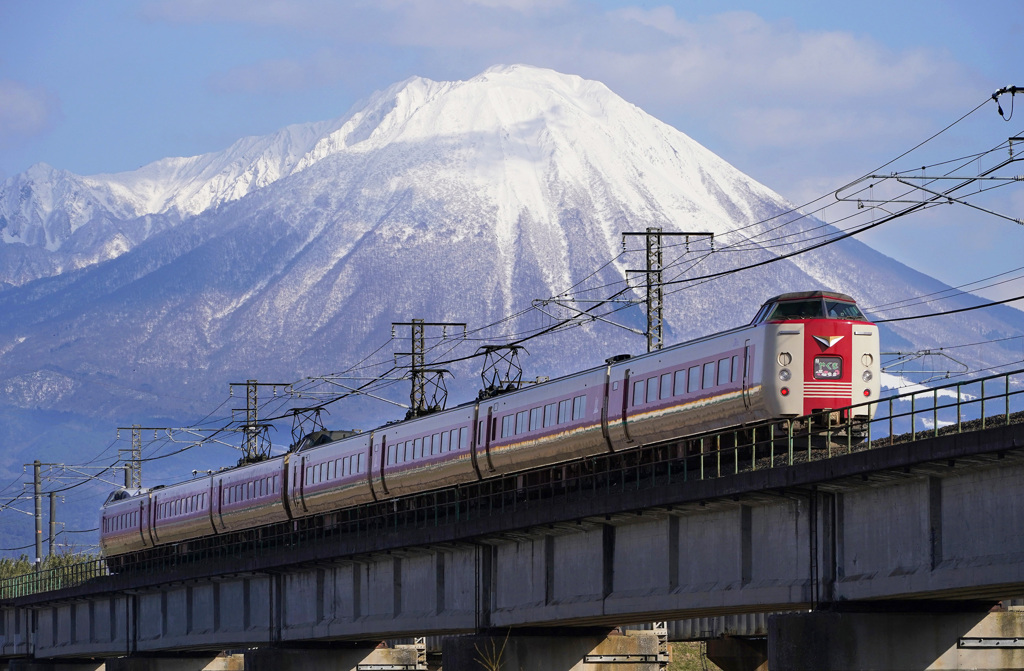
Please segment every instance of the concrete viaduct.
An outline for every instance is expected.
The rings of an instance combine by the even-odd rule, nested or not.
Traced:
[[[466,634],[446,639],[443,660],[447,671],[478,668],[487,655],[500,657],[505,669],[655,669],[659,661],[658,639],[650,634],[606,636],[611,626],[744,613],[784,612],[770,617],[767,644],[749,654],[742,640],[720,654],[729,668],[804,669],[1024,668],[1024,612],[992,609],[998,601],[1024,592],[1024,423],[971,432],[934,437],[798,463],[720,474],[670,473],[625,462],[621,474],[537,498],[457,516],[396,515],[371,533],[331,535],[153,571],[98,577],[76,586],[0,600],[0,655],[12,669],[100,668],[125,669],[231,668],[229,661],[211,662],[212,651],[245,650],[245,669],[416,668],[416,661],[368,649],[366,641],[419,636]]]

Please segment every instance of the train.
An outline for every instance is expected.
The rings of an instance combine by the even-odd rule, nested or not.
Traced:
[[[306,436],[283,455],[215,472],[173,485],[113,491],[101,508],[100,549],[112,567],[126,554],[245,530],[586,457],[719,430],[769,424],[825,410],[848,408],[855,415],[841,419],[869,421],[880,392],[879,333],[850,296],[828,291],[785,293],[767,300],[748,325],[638,355],[611,356],[604,365],[437,412],[361,432],[320,431]]]

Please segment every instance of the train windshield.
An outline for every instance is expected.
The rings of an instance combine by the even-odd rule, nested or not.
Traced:
[[[776,321],[794,319],[803,319],[824,318],[823,307],[821,298],[816,300],[788,301],[777,303],[774,309],[768,318],[769,321]]]
[[[791,300],[783,300],[765,305],[757,315],[752,323],[756,324],[765,321],[780,321],[806,319],[821,319],[866,320],[865,316],[854,303],[825,298],[816,298],[811,299]]]
[[[826,314],[828,318],[836,319],[857,320],[867,320],[863,314],[855,304],[825,299],[824,301]]]

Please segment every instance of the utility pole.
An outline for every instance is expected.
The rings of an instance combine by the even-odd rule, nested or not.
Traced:
[[[447,327],[462,327],[465,338],[466,323],[436,322],[426,322],[422,319],[413,319],[409,322],[392,323],[392,337],[395,338],[395,327],[410,327],[410,340],[411,344],[409,352],[396,352],[395,356],[410,356],[410,377],[412,389],[410,395],[410,408],[407,414],[407,418],[417,417],[437,409],[437,391],[429,409],[426,400],[427,376],[434,375],[433,382],[437,390],[443,389],[443,375],[449,373],[445,369],[425,369],[425,327],[442,327],[442,338],[447,338]],[[446,392],[442,395],[446,398]],[[439,404],[443,407],[443,401]]]
[[[36,459],[33,464],[34,505],[35,527],[35,545],[36,571],[41,570],[42,554],[42,514],[41,491],[41,482],[40,473],[42,463]]]
[[[128,489],[141,489],[141,461],[142,441],[141,434],[143,427],[137,424],[130,427],[119,427],[119,431],[123,428],[126,430],[130,429],[132,437],[131,449],[125,450],[119,450],[119,457],[125,466],[124,488]],[[151,429],[155,431],[162,429]],[[150,430],[147,426],[146,430]]]
[[[626,236],[644,236],[646,241],[646,270],[627,269],[626,273],[645,273],[646,277],[647,352],[661,349],[663,345],[663,298],[662,275],[663,260],[662,249],[662,238],[668,236],[686,238],[687,248],[691,237],[713,237],[713,233],[705,232],[666,232],[660,227],[649,227],[643,232],[623,232],[623,252],[626,252]]]
[[[258,424],[258,409],[259,387],[273,387],[275,396],[277,387],[288,388],[290,383],[261,383],[254,379],[250,379],[243,383],[230,383],[231,393],[235,387],[245,386],[247,404],[244,410],[246,414],[246,421],[243,427],[244,441],[242,448],[243,455],[238,465],[262,460],[269,457],[269,444],[262,446],[260,438],[269,426]],[[232,410],[240,413],[244,409],[237,408]]]
[[[53,556],[54,552],[56,527],[56,499],[55,492],[51,491],[49,494],[49,533],[48,556]]]
[[[131,431],[131,447],[127,449],[119,449],[119,459],[124,465],[124,488],[129,489],[141,489],[142,485],[141,479],[142,447],[142,431],[154,431],[154,438],[157,432],[172,430],[165,427],[145,427],[135,424],[129,427],[117,427],[117,434],[119,439],[121,430]]]

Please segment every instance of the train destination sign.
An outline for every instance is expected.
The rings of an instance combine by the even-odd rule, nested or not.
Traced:
[[[813,375],[814,379],[838,379],[842,377],[842,359],[837,356],[815,356],[813,363]]]

